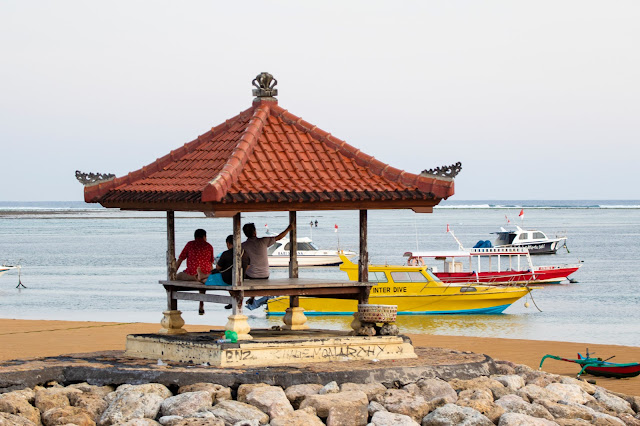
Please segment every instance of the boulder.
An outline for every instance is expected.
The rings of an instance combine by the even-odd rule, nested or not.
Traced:
[[[323,388],[323,386],[319,384],[301,384],[297,385],[293,385],[285,389],[285,394],[295,409],[299,408],[301,402],[309,395],[313,395],[318,394],[319,390]]]
[[[209,418],[197,418],[193,417],[187,418],[183,418],[175,422],[168,424],[163,424],[163,426],[225,426],[225,422],[222,420],[213,416]]]
[[[70,406],[51,408],[42,414],[42,421],[45,426],[63,425],[72,424],[78,426],[95,426],[96,424],[91,415],[82,408]]]
[[[463,407],[450,403],[436,409],[423,418],[421,424],[423,426],[492,426],[495,424],[485,416],[473,409],[468,407]]]
[[[375,382],[362,384],[352,383],[346,382],[348,383],[343,383],[340,387],[340,392],[351,391],[362,391],[366,394],[369,401],[374,400],[376,396],[384,393],[387,389],[383,384]]]
[[[340,389],[337,383],[338,382],[332,381],[327,384],[322,388],[318,391],[318,394],[323,395],[325,394],[336,393],[340,392]]]
[[[100,426],[123,423],[129,420],[146,418],[155,419],[158,414],[164,398],[154,392],[146,393],[130,390],[132,391],[123,391],[118,395],[115,398],[103,413],[98,422]]]
[[[592,396],[601,404],[605,406],[608,410],[618,414],[626,413],[631,415],[635,414],[632,408],[630,403],[623,399],[617,396],[611,394],[607,392],[602,389],[598,389]]]
[[[505,375],[512,375],[516,374],[516,369],[515,371],[516,364],[512,362],[508,361],[496,360],[494,358],[494,361],[498,374]]]
[[[534,417],[543,418],[549,420],[553,420],[553,416],[549,413],[547,409],[541,405],[536,403],[530,404],[517,395],[507,395],[495,401],[497,405],[501,406],[508,413],[516,413],[523,414]]]
[[[77,389],[81,391],[83,395],[93,395],[98,397],[103,398],[107,395],[115,390],[113,386],[99,386],[91,385],[85,382],[86,383],[81,383],[73,384],[66,387],[72,389]],[[74,404],[72,397],[78,394],[72,393],[68,395],[70,401],[73,406]]]
[[[388,389],[385,393],[376,397],[377,401],[389,412],[406,415],[411,417],[417,422],[421,421],[423,417],[436,408],[430,401],[426,401],[421,395],[414,394],[402,389]],[[448,402],[444,399],[442,399],[442,406]]]
[[[23,417],[11,414],[4,412],[0,412],[0,426],[35,426],[35,423]]]
[[[119,423],[118,426],[152,426],[159,425],[161,424],[156,421],[151,419],[145,418],[141,418],[143,419],[132,419],[127,421],[123,423]]]
[[[166,416],[174,415],[181,416],[187,416],[193,413],[203,410],[212,406],[212,398],[210,393],[206,391],[198,391],[194,392],[187,392],[170,397],[164,400],[161,405],[161,415]]]
[[[328,418],[330,410],[334,408],[340,409],[344,408],[346,412],[350,412],[354,418],[367,418],[368,399],[365,393],[361,391],[351,391],[319,395],[311,395],[304,399],[300,406],[301,409],[308,407],[313,407],[316,411],[318,417],[323,418]],[[334,413],[334,422],[336,417]]]
[[[228,400],[224,400],[219,402],[211,408],[207,410],[218,418],[224,421],[225,425],[233,425],[238,422],[245,420],[255,420],[261,425],[269,423],[269,417],[268,415],[252,405],[237,401]]]
[[[446,381],[436,378],[424,378],[426,379],[421,379],[415,383],[418,391],[414,390],[414,393],[423,397],[427,402],[437,398],[444,398],[447,402],[454,403],[458,400],[458,396],[455,389]]]
[[[592,423],[588,421],[581,419],[555,419],[555,421],[558,425],[563,426],[588,426],[592,425]]]
[[[216,403],[223,400],[232,400],[231,389],[218,384],[200,382],[202,383],[197,383],[180,387],[178,390],[178,394],[189,392],[202,391],[206,391],[210,393],[212,397],[212,404]]]
[[[618,416],[619,419],[623,421],[623,423],[627,426],[640,426],[640,418],[637,414],[635,417],[630,414],[627,413],[623,413]]]
[[[24,398],[31,404],[33,404],[35,399],[35,390],[34,390],[30,388],[25,388],[23,389],[17,390],[5,393],[4,395],[14,395],[19,396]]]
[[[349,406],[344,404],[340,404],[330,408],[326,421],[326,426],[364,426],[367,424],[368,414],[366,408],[364,409],[355,410]]]
[[[63,407],[67,407],[71,405],[68,395],[72,393],[82,394],[82,391],[77,389],[70,389],[56,387],[52,388],[41,388],[36,391],[35,396],[34,405],[43,413],[53,408]]]
[[[562,376],[559,383],[568,384],[574,384],[579,386],[585,392],[590,395],[594,394],[597,388],[583,379],[578,379],[571,377],[566,376]]]
[[[485,388],[491,390],[494,396],[494,399],[498,399],[503,396],[509,393],[509,390],[501,382],[485,376],[481,376],[473,379],[466,380],[458,379],[453,379],[449,381],[449,384],[458,392],[468,389],[481,389]]]
[[[476,399],[458,399],[457,405],[464,407],[468,407],[473,409],[479,412],[491,420],[496,425],[501,415],[505,413],[505,409],[497,404],[492,400]]]
[[[526,401],[529,402],[535,402],[541,400],[545,400],[550,401],[557,402],[562,398],[557,394],[550,389],[541,387],[537,385],[533,384],[528,384],[517,391],[516,394]]]
[[[583,391],[581,387],[577,384],[573,384],[551,383],[544,388],[558,395],[560,399],[559,400],[572,403],[584,404],[590,400],[593,400],[593,397]]]
[[[4,394],[0,394],[0,412],[3,412],[24,418],[32,422],[37,425],[41,425],[41,415],[40,410],[30,404],[27,398],[21,391],[15,391]]]
[[[594,419],[593,410],[579,404],[572,404],[562,403],[546,400],[539,400],[538,403],[545,407],[555,419],[582,419],[587,421],[591,421]]]
[[[463,399],[485,400],[494,401],[494,396],[490,389],[486,388],[482,388],[480,389],[466,389],[462,391],[458,394],[458,400]]]
[[[156,394],[165,399],[173,396],[172,392],[165,386],[161,384],[157,383],[148,383],[144,384],[136,385],[124,384],[118,387],[115,391],[116,394],[120,394],[127,391],[133,391],[142,393],[147,394]]]
[[[244,396],[245,402],[256,407],[269,415],[272,420],[283,415],[287,415],[293,413],[293,407],[282,388],[275,386],[266,386],[255,388]]]
[[[555,426],[559,424],[554,421],[546,419],[538,418],[524,414],[518,413],[511,413],[505,413],[500,419],[498,426]]]
[[[312,406],[280,416],[274,419],[270,422],[270,426],[324,426],[324,422],[317,416]]]
[[[524,380],[521,376],[514,374],[508,375],[497,375],[491,376],[491,379],[495,380],[512,391],[516,391],[521,388],[525,386]]]
[[[383,405],[376,401],[370,401],[367,410],[370,418],[374,414],[379,411],[388,411]]]
[[[98,393],[85,393],[77,395],[70,395],[69,398],[72,406],[82,408],[90,415],[93,420],[97,422],[100,417],[106,409],[108,405],[104,398],[100,397]]]
[[[377,411],[372,417],[370,423],[376,426],[420,426],[420,423],[416,422],[413,418],[402,414],[396,413],[392,413],[385,411]]]
[[[238,387],[236,400],[244,403],[246,395],[251,392],[256,388],[261,387],[266,387],[270,386],[270,385],[263,383],[256,383],[254,384],[242,384]]]

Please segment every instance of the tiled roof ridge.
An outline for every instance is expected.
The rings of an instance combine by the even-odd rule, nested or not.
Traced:
[[[323,142],[337,151],[348,157],[353,159],[357,165],[367,168],[373,173],[390,180],[400,182],[407,186],[414,186],[425,192],[433,192],[437,180],[443,180],[449,183],[450,179],[442,179],[436,176],[422,176],[404,171],[391,166],[380,161],[349,144],[345,141],[337,138],[314,125],[291,113],[287,110],[277,105],[271,109],[271,114],[302,131],[309,133],[313,138]]]
[[[263,127],[267,121],[270,111],[270,103],[264,102],[257,102],[251,107],[255,110],[244,132],[238,141],[236,147],[223,167],[216,177],[205,186],[202,192],[202,202],[219,202],[226,195],[231,187],[237,180],[241,172],[252,154],[255,147],[262,132]]]
[[[240,118],[255,107],[252,106],[217,126],[212,127],[210,131],[206,132],[195,139],[172,151],[168,154],[141,168],[128,174],[104,183],[99,184],[91,187],[85,187],[85,202],[90,202],[104,195],[109,191],[123,184],[128,184],[147,177],[151,174],[160,170],[171,162],[195,150],[202,144],[214,137],[230,128],[234,121]]]

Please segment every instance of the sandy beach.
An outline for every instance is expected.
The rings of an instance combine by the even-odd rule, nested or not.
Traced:
[[[160,324],[54,321],[0,319],[0,360],[27,359],[74,353],[82,353],[109,350],[125,350],[125,335],[133,333],[153,333],[158,331]],[[542,356],[548,353],[560,356],[574,358],[579,350],[582,354],[587,347],[601,357],[605,358],[615,355],[615,362],[637,362],[640,358],[640,347],[636,347],[559,342],[455,336],[427,335],[410,335],[415,347],[431,346],[486,354],[495,359],[507,360],[537,369]],[[610,379],[585,376],[585,378],[596,380],[597,384],[614,391],[632,395],[640,395],[640,377],[625,379]],[[574,376],[579,370],[577,365],[548,359],[544,365],[544,370],[553,373]],[[207,331],[218,327],[203,325],[188,325],[184,327],[190,331]]]

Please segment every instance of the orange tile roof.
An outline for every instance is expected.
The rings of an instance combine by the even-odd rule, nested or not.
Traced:
[[[263,99],[257,98],[251,107],[181,147],[141,169],[107,182],[85,187],[85,202],[97,202],[109,207],[129,207],[157,209],[170,209],[169,204],[180,205],[180,209],[207,210],[235,210],[246,211],[252,205],[261,205],[260,210],[268,210],[269,204],[276,210],[285,210],[287,205],[296,204],[295,210],[311,210],[331,208],[337,202],[355,209],[359,203],[391,203],[402,200],[418,207],[436,204],[454,194],[454,179],[437,176],[424,176],[408,173],[383,163],[352,146],[281,108],[273,98]]]

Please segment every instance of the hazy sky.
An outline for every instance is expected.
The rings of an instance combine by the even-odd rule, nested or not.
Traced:
[[[456,179],[456,199],[640,199],[640,2],[634,1],[338,1],[102,1],[4,1],[0,2],[0,140],[2,151],[0,200],[82,200],[83,188],[74,178],[75,170],[124,174],[144,166],[252,105],[251,80],[263,70],[278,78],[279,105],[386,163],[413,173],[461,161],[464,169]]]

